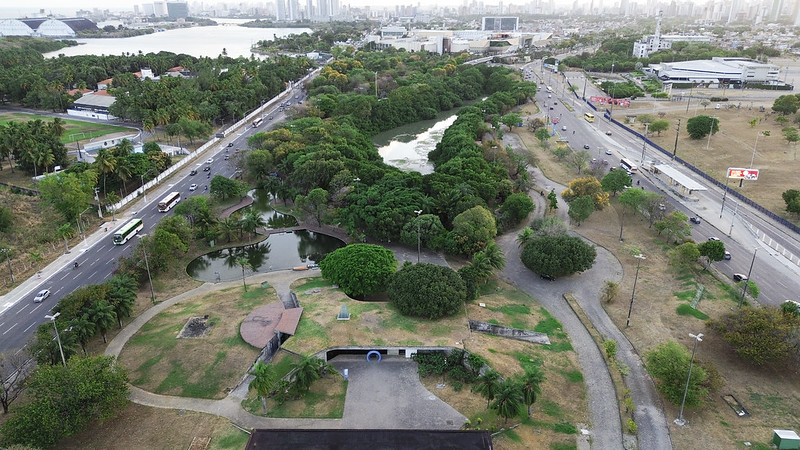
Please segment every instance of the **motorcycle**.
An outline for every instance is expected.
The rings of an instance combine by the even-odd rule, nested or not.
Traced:
[[[79,268],[79,264],[78,262],[74,262],[73,269],[77,269]]]

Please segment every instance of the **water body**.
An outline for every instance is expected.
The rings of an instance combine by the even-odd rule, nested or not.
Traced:
[[[377,134],[372,139],[385,163],[406,171],[414,171],[424,174],[433,173],[434,168],[428,159],[428,154],[441,140],[446,129],[453,124],[457,117],[455,109],[441,113],[434,119],[416,122]]]
[[[245,214],[252,209],[259,212],[261,217],[266,223],[266,228],[271,229],[276,229],[293,227],[299,225],[295,217],[278,212],[271,205],[272,197],[267,191],[260,189],[256,189],[248,193],[254,200],[250,206],[241,210],[240,214]]]
[[[245,276],[276,270],[284,270],[299,266],[318,263],[329,253],[345,245],[344,242],[330,236],[305,230],[300,230],[293,232],[272,234],[265,240],[256,244],[220,250],[203,255],[193,260],[187,267],[187,272],[191,277],[204,281],[228,281],[242,278],[242,269],[238,262],[239,258],[245,258],[252,267],[245,269]]]
[[[273,36],[283,37],[312,31],[307,28],[249,28],[237,26],[233,21],[226,21],[227,25],[223,25],[177,29],[127,38],[74,39],[81,44],[75,47],[68,47],[54,52],[46,53],[44,57],[57,57],[60,53],[66,56],[87,55],[113,55],[146,53],[156,53],[164,51],[180,54],[186,54],[196,57],[217,57],[225,50],[228,56],[250,58],[250,47],[260,40],[273,40]]]

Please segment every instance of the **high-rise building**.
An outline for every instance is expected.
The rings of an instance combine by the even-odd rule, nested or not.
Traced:
[[[314,9],[313,0],[306,0],[306,4],[305,15],[307,19],[312,20],[315,16]]]
[[[168,16],[171,19],[177,19],[184,18],[188,17],[188,4],[184,2],[169,2],[165,5],[167,6]]]
[[[340,12],[339,9],[339,0],[330,0],[330,15],[333,16],[338,16]]]
[[[292,21],[301,20],[301,15],[299,5],[299,0],[288,0],[288,20]]]
[[[154,15],[157,17],[162,17],[167,16],[167,11],[166,2],[162,1],[157,1],[153,3],[154,11]]]
[[[285,0],[276,0],[276,16],[278,21],[285,21],[286,19],[286,7]]]
[[[330,12],[329,5],[327,0],[318,0],[318,9],[319,17],[324,20],[325,20],[331,16]]]

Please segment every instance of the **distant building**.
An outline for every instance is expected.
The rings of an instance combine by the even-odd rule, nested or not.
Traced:
[[[639,41],[636,41],[633,45],[632,56],[639,58],[646,58],[651,54],[660,50],[671,49],[673,42],[697,42],[710,43],[712,39],[708,36],[696,35],[661,35],[661,29],[662,11],[659,11],[657,19],[656,31],[654,35],[650,35]]]
[[[519,21],[518,17],[482,17],[482,31],[517,31]]]
[[[166,4],[169,18],[174,19],[187,18],[189,14],[188,4],[184,2],[168,2]]]
[[[649,66],[650,71],[665,83],[690,83],[696,85],[701,84],[710,87],[717,87],[726,86],[736,88],[741,87],[747,83],[756,83],[776,86],[783,85],[779,78],[780,67],[776,65],[763,63],[746,58],[730,57],[715,57],[710,60],[700,60],[655,64]]]
[[[22,19],[8,19],[0,20],[0,37],[5,36],[28,36],[51,37],[75,37],[78,31],[89,30],[94,31],[98,30],[96,24],[88,19],[82,18],[63,18],[59,19],[49,18],[35,18],[31,19],[26,18]]]
[[[108,120],[116,119],[109,112],[110,106],[115,102],[115,98],[108,94],[107,90],[97,90],[99,91],[86,93],[81,97],[73,102],[72,107],[67,110],[67,114],[72,116]]]

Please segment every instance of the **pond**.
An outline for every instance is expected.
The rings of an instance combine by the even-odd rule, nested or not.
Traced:
[[[266,240],[255,244],[219,250],[201,256],[193,260],[187,267],[187,273],[193,278],[208,282],[221,281],[229,281],[242,278],[242,268],[238,262],[240,258],[245,258],[251,267],[245,269],[246,277],[255,273],[264,273],[269,271],[290,269],[299,266],[316,265],[329,253],[345,245],[341,240],[324,234],[303,230],[298,230],[293,232],[275,233],[268,236]]]
[[[248,193],[254,200],[250,206],[239,211],[234,215],[245,214],[252,209],[261,213],[261,217],[266,223],[266,228],[271,229],[276,229],[293,227],[299,225],[295,217],[281,213],[272,208],[271,203],[273,199],[270,193],[262,189],[255,189]]]
[[[433,172],[433,166],[428,160],[428,153],[435,149],[436,145],[440,142],[445,131],[458,118],[453,110],[439,113],[435,119],[416,122],[398,127],[375,135],[372,139],[385,163],[407,171],[415,171],[425,175]]]

